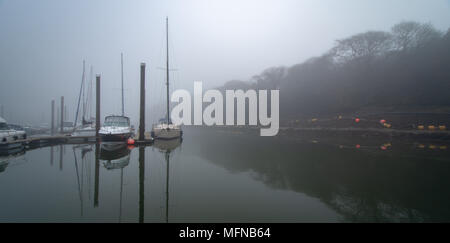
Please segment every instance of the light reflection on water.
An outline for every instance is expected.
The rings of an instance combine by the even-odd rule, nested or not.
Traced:
[[[414,142],[380,141],[338,141],[334,138],[324,139],[309,139],[265,138],[245,133],[231,133],[208,129],[186,129],[183,141],[159,142],[152,147],[142,148],[125,147],[113,153],[101,151],[100,147],[95,145],[69,145],[49,147],[31,151],[2,159],[0,177],[0,222],[7,222],[401,222],[450,221],[450,156],[444,145],[437,145],[436,149],[422,148]]]

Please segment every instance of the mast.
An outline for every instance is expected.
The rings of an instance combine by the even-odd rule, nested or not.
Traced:
[[[79,95],[78,99],[78,103],[76,113],[74,124],[74,131],[76,128],[78,117],[79,109],[82,91],[84,86],[85,69],[85,60],[83,60],[83,70],[82,79]],[[63,127],[63,124],[61,124],[61,127]],[[65,111],[67,110],[65,109],[64,109]],[[63,115],[62,113],[61,115]]]
[[[83,84],[82,93],[82,103],[83,101],[82,108],[82,125],[84,125],[86,111],[86,107],[85,90],[86,88],[84,84],[86,78],[85,77],[85,63],[83,60],[83,75],[82,80]]]
[[[169,99],[169,41],[168,28],[169,26],[168,21],[168,17],[166,17],[166,77],[167,95],[167,124],[171,123],[169,118],[170,116]]]
[[[124,89],[123,74],[123,53],[121,53],[121,78],[122,94],[122,116],[124,116]]]
[[[90,78],[88,92],[89,92],[88,97],[88,103],[87,101],[89,112],[89,121],[92,121],[92,110],[93,98],[92,100],[93,94],[92,92],[93,88],[92,84],[93,80],[93,67],[91,64],[90,71]]]

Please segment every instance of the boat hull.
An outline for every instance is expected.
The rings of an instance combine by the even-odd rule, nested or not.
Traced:
[[[122,134],[100,134],[100,138],[102,142],[126,142],[127,139],[131,137],[131,133],[126,133]]]
[[[181,129],[174,129],[158,128],[154,128],[151,133],[152,138],[157,139],[169,140],[181,138],[182,137],[182,133]]]

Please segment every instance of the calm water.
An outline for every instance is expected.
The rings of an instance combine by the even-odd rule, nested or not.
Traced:
[[[69,145],[33,150],[7,159],[3,158],[0,163],[0,222],[7,222],[347,222],[403,222],[450,221],[450,155],[445,144],[412,141],[404,142],[355,139],[263,138],[253,134],[223,132],[216,130],[191,129],[185,130],[183,143],[159,144],[145,148],[123,149],[115,153],[99,153],[96,158],[96,145],[75,146]]]

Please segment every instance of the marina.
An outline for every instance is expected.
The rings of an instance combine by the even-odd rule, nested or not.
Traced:
[[[444,1],[430,2],[413,1],[335,2],[281,0],[151,1],[72,1],[0,1],[0,75],[0,223],[162,223],[150,226],[149,238],[200,240],[279,240],[284,235],[298,240],[303,225],[293,230],[281,223],[433,223],[450,222],[450,71],[450,4]],[[98,236],[126,234],[108,229]]]

